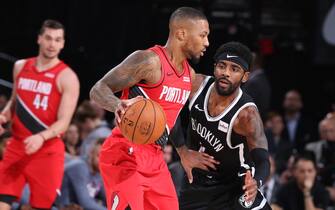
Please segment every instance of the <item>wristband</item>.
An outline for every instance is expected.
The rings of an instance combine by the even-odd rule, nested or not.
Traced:
[[[256,148],[252,150],[251,149],[250,156],[255,165],[255,173],[254,178],[257,182],[258,187],[260,187],[263,185],[264,179],[265,181],[268,177],[270,173],[270,169],[269,154],[267,150],[262,148]]]

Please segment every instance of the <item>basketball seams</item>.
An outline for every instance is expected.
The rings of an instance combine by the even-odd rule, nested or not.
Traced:
[[[144,105],[141,110],[138,118],[137,119],[134,127],[132,136],[131,141],[134,142],[134,137],[137,129],[137,125],[139,120],[140,119],[144,109],[145,108],[147,104],[147,100],[144,99],[143,101],[145,102]]]
[[[162,125],[166,125],[166,118],[165,113],[160,104],[150,99],[143,99],[136,102],[131,105],[126,109],[124,114],[121,118],[120,128],[123,135],[131,142],[137,144],[150,144],[155,142],[160,136],[164,131],[165,126],[162,127]]]
[[[154,101],[148,100],[151,104],[154,111],[154,119],[153,124],[154,122],[153,127],[153,129],[152,127],[151,133],[147,139],[144,143],[145,144],[149,141],[151,137],[154,132],[154,131],[156,124],[156,108],[154,103],[152,102]]]

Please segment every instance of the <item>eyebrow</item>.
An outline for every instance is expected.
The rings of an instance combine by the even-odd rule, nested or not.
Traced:
[[[242,69],[240,66],[234,63],[230,65],[232,65],[232,67],[236,67],[240,69]]]

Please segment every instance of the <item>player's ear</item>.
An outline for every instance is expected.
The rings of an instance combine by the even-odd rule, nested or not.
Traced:
[[[242,79],[242,83],[245,83],[249,78],[249,73],[251,72],[245,72]]]
[[[186,37],[186,30],[182,28],[181,28],[177,30],[176,31],[176,38],[180,41],[184,41]]]

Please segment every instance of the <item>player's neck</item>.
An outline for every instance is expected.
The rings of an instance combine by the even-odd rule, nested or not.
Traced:
[[[182,72],[183,70],[183,63],[186,58],[186,57],[179,46],[177,44],[170,40],[168,40],[165,46],[164,45],[165,51],[171,63],[176,67],[179,72]]]
[[[233,100],[237,97],[238,93],[238,89],[233,93],[230,95],[224,96],[219,94],[215,88],[212,88],[212,92],[210,96],[210,101],[212,101],[213,105],[217,106],[226,107],[230,105]]]
[[[36,59],[36,63],[35,65],[38,70],[39,71],[41,72],[49,69],[54,66],[60,61],[58,57],[51,58],[47,58],[42,55],[38,55]]]

